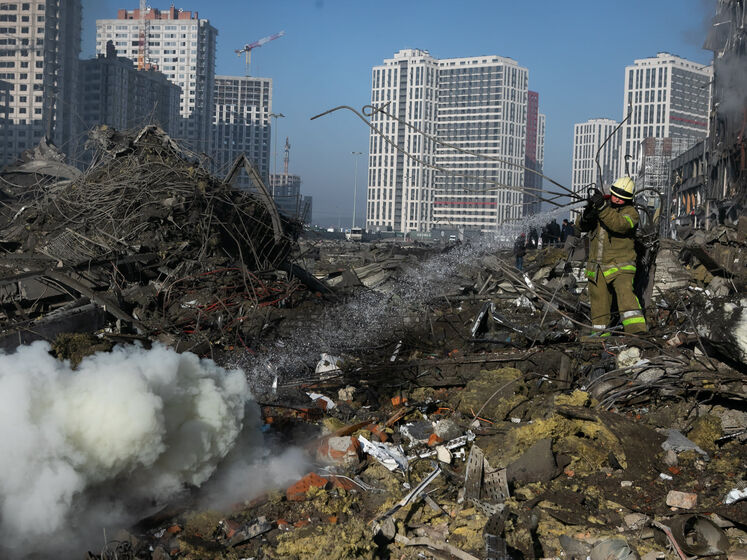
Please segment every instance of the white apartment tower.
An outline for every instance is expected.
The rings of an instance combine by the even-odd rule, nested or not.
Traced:
[[[588,187],[598,183],[598,170],[596,164],[596,155],[599,151],[599,163],[601,168],[603,185],[607,187],[616,179],[619,172],[620,162],[620,150],[622,135],[622,128],[612,135],[619,123],[611,119],[599,118],[574,125],[572,169],[572,190],[585,198]]]
[[[36,146],[43,137],[47,137],[64,150],[70,151],[69,143],[76,135],[76,111],[78,88],[78,56],[80,52],[81,17],[81,0],[41,0],[29,1],[7,0],[0,2],[0,78],[10,85],[11,97],[8,109],[7,128],[0,142],[4,143],[5,164],[12,161],[24,150]]]
[[[623,127],[623,142],[618,171],[621,176],[624,172],[624,155],[631,155],[631,174],[636,175],[640,143],[647,138],[689,138],[694,140],[707,137],[711,78],[713,74],[712,66],[704,66],[667,53],[658,53],[656,57],[635,60],[633,65],[626,67],[623,119],[632,108],[631,118]]]
[[[438,79],[438,62],[423,50],[404,50],[372,70],[372,106],[383,108],[403,122],[398,122],[381,112],[373,113],[371,121],[384,137],[372,131],[370,137],[366,222],[367,230],[428,231],[431,226],[433,211],[433,191],[434,171],[430,166],[434,161],[434,144],[428,137],[409,127],[404,122],[429,135],[435,135]],[[403,146],[416,160],[406,156],[394,147]]]
[[[215,76],[213,131],[214,172],[223,177],[237,157],[243,153],[258,169],[265,182],[269,185],[270,153],[270,115],[272,111],[272,78],[223,76]],[[242,171],[235,180],[238,186],[249,188],[251,184],[249,177]]]
[[[370,136],[367,213],[367,229],[428,232],[431,228],[493,230],[505,221],[522,217],[522,206],[526,136],[528,71],[511,59],[495,56],[488,56],[437,60],[424,50],[405,49],[372,70],[372,105],[383,110],[373,114],[371,122],[392,144],[373,131]],[[508,161],[514,165],[464,154],[460,148]]]
[[[173,83],[181,87],[182,93],[180,111],[181,121],[178,130],[179,139],[188,143],[194,149],[211,153],[211,129],[213,118],[213,100],[217,30],[205,19],[199,19],[198,13],[176,9],[173,5],[167,10],[148,8],[142,22],[139,9],[131,10],[119,9],[116,18],[96,20],[96,49],[98,54],[105,54],[107,41],[112,40],[119,55],[137,62],[139,56],[143,55],[146,68],[156,66]],[[145,22],[144,54],[140,48],[140,33]]]

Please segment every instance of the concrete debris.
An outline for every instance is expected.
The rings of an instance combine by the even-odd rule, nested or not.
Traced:
[[[319,361],[317,364],[315,369],[315,373],[320,374],[324,374],[332,372],[339,372],[340,370],[338,363],[342,360],[338,357],[329,355],[330,354],[322,353]]]
[[[639,556],[637,552],[629,546],[627,542],[621,539],[609,539],[599,543],[592,548],[589,554],[590,560],[638,560]]]
[[[623,368],[630,367],[638,364],[641,360],[641,350],[634,346],[622,350],[617,356],[616,358],[617,368]]]
[[[400,449],[395,448],[392,444],[388,444],[376,442],[371,442],[362,436],[358,436],[358,440],[362,448],[363,452],[375,458],[391,472],[398,468],[407,473],[408,465],[408,458],[402,453]]]
[[[724,504],[730,505],[735,503],[746,498],[747,498],[747,488],[738,489],[736,488],[729,491],[729,492],[724,500]]]
[[[693,509],[697,504],[697,494],[678,491],[676,490],[670,490],[667,495],[666,500],[666,504],[671,507],[683,509]]]
[[[677,430],[673,429],[667,429],[662,431],[667,435],[667,439],[662,443],[661,447],[666,451],[672,451],[676,453],[681,453],[687,451],[695,451],[703,456],[705,460],[710,460],[708,453],[702,449],[696,444],[690,440]]]

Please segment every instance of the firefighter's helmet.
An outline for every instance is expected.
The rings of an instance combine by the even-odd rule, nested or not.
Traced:
[[[632,200],[635,189],[635,183],[630,177],[626,176],[617,179],[612,185],[610,189],[611,194],[619,198],[627,201]]]

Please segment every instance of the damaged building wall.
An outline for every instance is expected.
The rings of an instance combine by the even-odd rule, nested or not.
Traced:
[[[708,209],[706,214],[717,213],[720,224],[725,220],[734,223],[744,212],[745,198],[747,191],[747,159],[745,143],[745,132],[747,125],[747,39],[745,28],[747,21],[747,11],[744,0],[719,0],[715,17],[704,47],[714,52],[714,74],[711,117],[708,144]]]

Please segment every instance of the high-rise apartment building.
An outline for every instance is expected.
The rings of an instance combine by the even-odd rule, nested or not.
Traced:
[[[710,84],[712,77],[712,67],[689,61],[668,53],[658,53],[656,57],[635,60],[633,65],[626,67],[623,118],[632,110],[631,116],[623,128],[623,152],[620,158],[618,172],[624,174],[624,158],[626,154],[631,156],[631,174],[636,175],[641,143],[645,138],[691,138],[693,143],[707,135],[708,127]]]
[[[546,115],[542,113],[538,113],[537,129],[536,152],[536,158],[540,166],[544,166],[545,138],[546,128]]]
[[[81,0],[41,0],[29,1],[7,0],[0,3],[0,79],[11,84],[8,130],[2,139],[6,161],[15,159],[22,151],[36,145],[45,135],[65,151],[71,151],[69,143],[76,135],[76,111],[78,80],[78,56],[80,51],[81,15]]]
[[[216,76],[214,89],[213,134],[213,170],[220,176],[225,174],[239,155],[244,154],[257,168],[264,181],[269,184],[271,126],[270,117],[272,110],[272,79],[255,77]],[[235,178],[235,185],[248,189],[251,185],[251,180],[242,172]]]
[[[541,194],[543,183],[540,175],[543,171],[544,153],[545,115],[539,112],[539,92],[528,91],[526,139],[525,169],[525,190],[523,200],[525,217],[541,212]]]
[[[392,118],[382,111],[373,113],[372,122],[390,142],[402,148],[398,151],[375,132],[370,135],[367,213],[367,229],[391,229],[397,231],[429,231],[432,227],[493,230],[505,221],[519,219],[522,212],[526,133],[528,71],[513,60],[492,55],[488,56],[437,60],[424,50],[404,49],[372,70],[372,104],[397,118]],[[464,149],[504,160],[500,162],[462,153]]]
[[[11,132],[10,107],[10,103],[12,96],[12,85],[0,79],[0,165],[6,162],[12,161],[12,154],[8,152],[8,145],[4,140]]]
[[[186,11],[172,7],[167,10],[148,8],[142,23],[139,9],[132,10],[118,9],[117,19],[102,19],[96,21],[96,53],[105,54],[107,41],[111,40],[120,55],[136,61],[142,56],[145,67],[154,66],[182,89],[180,111],[181,121],[177,137],[194,149],[211,153],[211,136],[217,30],[205,19],[200,19],[197,12]],[[140,47],[140,31],[144,32],[144,45]]]
[[[382,107],[403,121],[399,122],[381,112],[373,113],[371,123],[379,129],[383,137],[372,131],[370,135],[366,219],[366,226],[368,230],[427,231],[431,228],[433,212],[434,170],[431,166],[434,162],[435,144],[427,135],[435,135],[438,80],[438,62],[425,50],[401,50],[391,59],[384,61],[384,66],[373,67],[371,103],[376,107]],[[412,158],[396,150],[395,145],[406,147]]]
[[[572,190],[585,198],[588,187],[598,183],[599,172],[596,163],[596,156],[598,151],[603,184],[609,186],[616,178],[619,173],[622,129],[619,129],[612,135],[619,123],[611,119],[599,118],[574,125],[572,169]]]
[[[166,78],[164,74],[152,68],[137,70],[130,59],[117,56],[116,50],[110,41],[106,55],[99,55],[94,59],[81,61],[80,68],[81,90],[80,95],[79,112],[84,128],[89,129],[97,125],[104,124],[119,130],[141,127],[147,124],[157,124],[170,134],[176,134],[179,123],[181,89]]]

